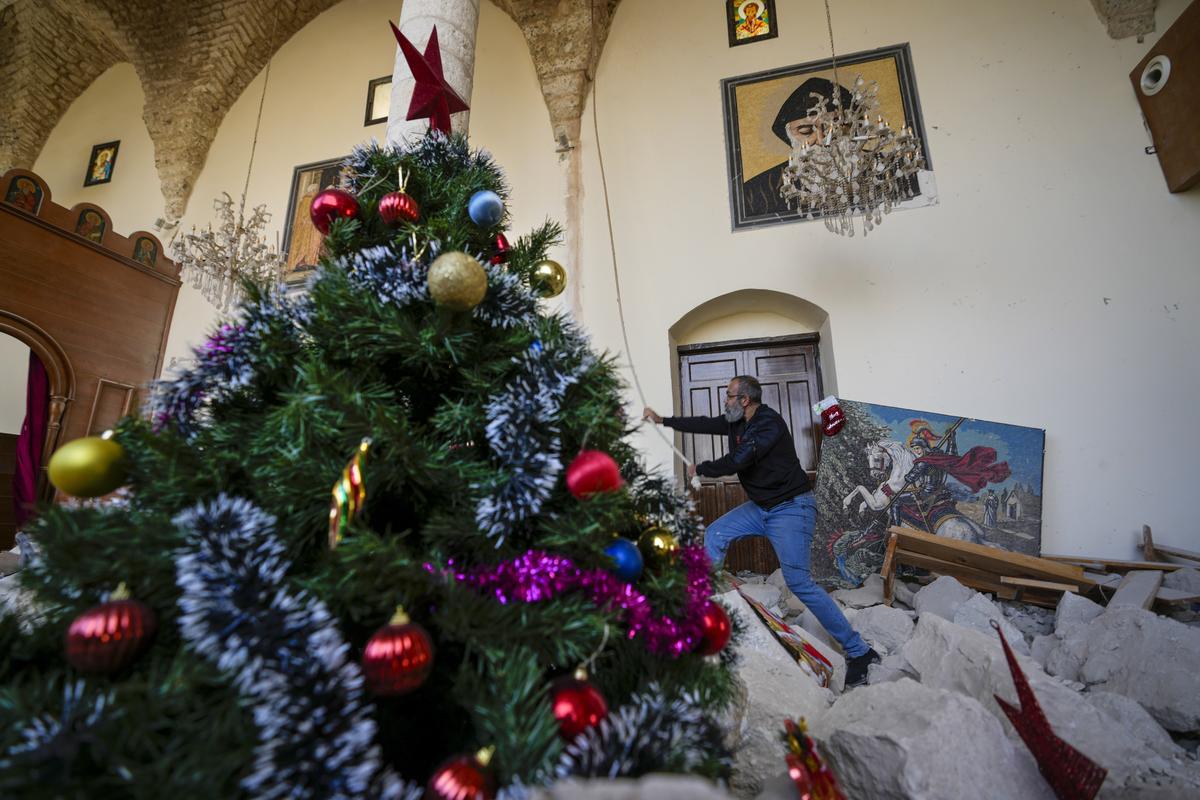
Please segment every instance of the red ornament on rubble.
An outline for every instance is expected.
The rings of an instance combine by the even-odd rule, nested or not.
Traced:
[[[713,655],[720,652],[728,642],[731,634],[731,624],[727,614],[721,605],[712,601],[706,601],[701,616],[701,638],[696,647],[695,653],[702,655]]]
[[[393,227],[403,222],[408,223],[416,223],[420,218],[420,207],[416,200],[405,192],[406,183],[403,171],[401,168],[398,178],[399,191],[386,194],[380,199],[377,209],[379,216],[384,223]]]
[[[1042,774],[1060,800],[1090,800],[1097,794],[1108,772],[1054,733],[1027,680],[1010,648],[998,623],[994,620],[990,623],[999,635],[1017,693],[1019,707],[1015,707],[997,695],[992,695],[1033,755]]]
[[[157,630],[157,620],[152,608],[131,598],[123,582],[112,594],[110,600],[86,611],[72,622],[66,635],[66,657],[71,666],[80,672],[102,674],[112,674],[131,664]]]
[[[578,499],[584,499],[596,493],[614,491],[620,488],[623,482],[617,464],[608,454],[601,451],[585,451],[580,452],[566,469],[566,481],[568,489],[572,495]]]
[[[340,218],[357,218],[361,212],[357,199],[349,192],[339,189],[326,189],[315,196],[310,207],[310,214],[313,224],[323,235],[327,235],[334,220]]]
[[[398,608],[389,623],[374,634],[365,647],[362,659],[362,666],[368,690],[378,696],[396,696],[405,694],[419,688],[428,678],[433,666],[434,648],[430,636],[421,625],[412,622],[402,608]]]
[[[497,233],[495,237],[495,251],[493,255],[490,259],[490,264],[497,265],[506,261],[510,253],[511,247],[507,239],[503,233]]]
[[[575,672],[573,677],[558,679],[551,684],[550,695],[552,712],[559,724],[560,734],[564,740],[571,741],[585,731],[599,724],[608,714],[607,702],[601,693],[588,679],[587,673],[582,667]]]
[[[394,34],[404,55],[415,82],[412,97],[406,120],[426,118],[430,119],[430,129],[439,131],[447,135],[451,133],[450,113],[469,110],[469,106],[455,91],[444,78],[440,55],[436,26],[432,30],[423,56],[395,25],[390,23]]]
[[[846,421],[844,413],[836,397],[831,395],[813,405],[813,411],[820,416],[824,435],[830,437],[837,435],[844,426]]]
[[[454,757],[442,763],[428,780],[423,800],[494,800],[497,790],[497,783],[488,766],[495,748],[487,747],[473,755]]]
[[[786,739],[789,751],[785,756],[789,776],[796,785],[801,800],[846,800],[840,791],[835,777],[829,767],[821,758],[812,739],[807,734],[806,724],[803,717],[798,725],[789,719],[785,719]]]

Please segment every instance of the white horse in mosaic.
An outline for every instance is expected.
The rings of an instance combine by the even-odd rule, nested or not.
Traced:
[[[886,477],[873,492],[861,485],[855,487],[843,500],[843,509],[848,510],[855,498],[862,497],[857,511],[861,514],[868,509],[878,512],[888,508],[891,498],[901,493],[906,483],[905,478],[914,466],[915,456],[904,444],[895,440],[881,440],[865,447],[868,465],[874,477]],[[953,513],[941,517],[931,532],[943,537],[982,544],[984,532],[976,523],[961,514]]]

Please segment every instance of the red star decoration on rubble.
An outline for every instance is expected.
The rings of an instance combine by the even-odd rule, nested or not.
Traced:
[[[991,625],[999,635],[1018,696],[1019,708],[1007,702],[996,694],[992,695],[1033,755],[1042,774],[1060,800],[1091,800],[1097,793],[1107,774],[1107,770],[1099,766],[1054,733],[1027,680],[997,623],[992,620]]]
[[[416,83],[406,120],[426,118],[430,119],[430,127],[448,135],[451,131],[450,114],[468,110],[469,106],[446,81],[443,73],[436,27],[432,31],[423,56],[394,23],[389,22]]]

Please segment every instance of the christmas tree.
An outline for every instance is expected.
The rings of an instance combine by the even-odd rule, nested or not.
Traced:
[[[551,222],[510,244],[505,237],[505,178],[488,155],[436,132],[403,149],[360,147],[347,162],[345,187],[320,194],[312,211],[326,235],[320,269],[300,296],[248,284],[246,301],[196,349],[194,364],[155,386],[145,416],[122,420],[109,440],[80,440],[50,468],[59,488],[94,496],[125,485],[120,501],[43,508],[28,533],[21,584],[33,594],[35,614],[0,616],[0,797],[381,797],[524,796],[529,787],[569,775],[617,776],[669,770],[721,777],[729,763],[714,719],[732,695],[728,618],[711,600],[711,573],[689,505],[666,477],[646,470],[631,447],[613,360],[596,354],[571,319],[539,309],[539,297],[560,289],[561,269],[545,258],[561,231]]]

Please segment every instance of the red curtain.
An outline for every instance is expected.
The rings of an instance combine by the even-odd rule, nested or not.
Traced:
[[[31,351],[27,384],[26,415],[17,441],[15,473],[13,479],[13,492],[16,524],[19,530],[33,515],[37,497],[37,482],[41,466],[41,458],[48,426],[49,396],[49,380],[45,367],[35,353]]]

